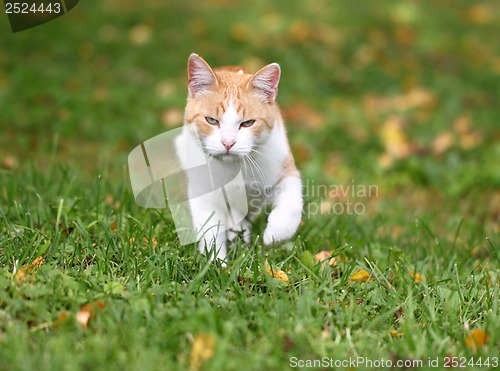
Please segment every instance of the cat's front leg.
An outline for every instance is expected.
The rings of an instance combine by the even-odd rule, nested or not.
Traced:
[[[302,184],[300,178],[293,176],[288,176],[281,180],[275,188],[275,195],[272,212],[270,213],[267,226],[265,230],[263,238],[264,244],[268,245],[274,242],[281,242],[290,239],[295,233],[299,225],[301,220],[303,204],[302,193]]]
[[[200,238],[198,245],[198,248],[201,253],[209,256],[210,260],[214,260],[216,258],[221,261],[225,261],[227,255],[226,238],[226,232],[221,232],[216,235],[212,235],[208,234]]]
[[[227,254],[226,241],[227,236],[226,229],[226,214],[221,209],[223,208],[209,195],[190,199],[190,206],[193,219],[193,223],[198,237],[198,249],[203,254],[207,254],[212,261],[215,257],[222,261],[226,259]]]

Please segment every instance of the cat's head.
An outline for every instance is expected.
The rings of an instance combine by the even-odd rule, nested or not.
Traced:
[[[281,118],[278,106],[275,101],[277,95],[280,76],[280,68],[278,64],[274,63],[267,65],[254,74],[247,73],[243,68],[235,67],[226,67],[213,70],[204,59],[196,54],[191,54],[188,61],[188,100],[185,112],[184,121],[192,130],[196,129],[200,138],[202,147],[207,154],[225,160],[229,160],[248,155],[254,148],[268,139],[274,126],[280,123]]]

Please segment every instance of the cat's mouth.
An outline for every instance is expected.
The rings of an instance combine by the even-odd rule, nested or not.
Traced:
[[[239,160],[241,156],[237,154],[231,153],[221,153],[217,154],[211,154],[212,157],[219,160],[224,161],[230,162]]]
[[[217,149],[213,150],[205,147],[204,150],[205,154],[212,158],[226,162],[236,161],[243,160],[248,154],[245,149],[231,149],[230,151],[226,151]]]

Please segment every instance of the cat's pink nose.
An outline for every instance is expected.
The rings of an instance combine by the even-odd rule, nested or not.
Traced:
[[[229,153],[229,150],[233,147],[236,142],[235,140],[221,140],[221,142],[224,146]]]

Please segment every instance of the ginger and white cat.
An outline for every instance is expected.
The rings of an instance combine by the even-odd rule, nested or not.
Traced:
[[[271,203],[272,208],[263,237],[264,244],[268,245],[290,239],[295,233],[300,223],[303,205],[301,179],[290,150],[283,119],[276,101],[281,68],[275,63],[269,64],[253,75],[239,67],[225,67],[213,69],[198,54],[191,54],[188,61],[188,98],[185,110],[183,131],[176,143],[177,152],[192,153],[197,145],[203,151],[208,160],[210,172],[187,173],[189,201],[193,223],[199,234],[199,248],[202,253],[214,253],[221,261],[227,257],[226,243],[239,233],[243,234],[245,242],[249,243],[251,222],[263,209],[266,203]],[[242,176],[247,196],[234,202],[230,200],[231,196],[217,197],[196,197],[225,184],[238,173]],[[183,167],[187,166],[184,156],[179,156]],[[231,202],[232,209],[228,215],[227,209]]]

